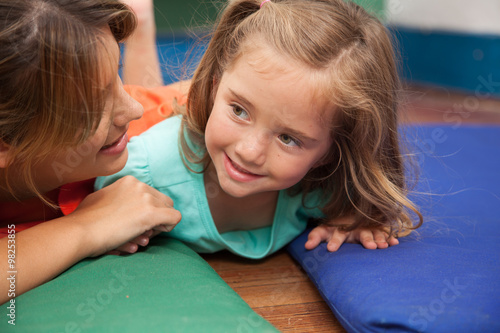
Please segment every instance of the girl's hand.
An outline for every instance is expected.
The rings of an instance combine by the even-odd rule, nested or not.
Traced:
[[[388,233],[379,229],[373,229],[359,228],[349,232],[342,231],[334,226],[320,225],[312,230],[309,234],[308,239],[305,245],[306,249],[311,250],[317,247],[322,242],[328,242],[327,247],[328,251],[333,252],[337,251],[344,242],[351,243],[361,243],[366,249],[382,249],[399,244],[398,240],[392,236],[389,237]]]
[[[70,216],[74,214],[77,219],[85,231],[86,237],[85,241],[88,246],[89,256],[97,256],[114,249],[123,252],[132,253],[137,251],[137,246],[147,244],[150,238],[162,231],[171,231],[181,219],[181,214],[173,208],[173,202],[169,197],[131,176],[125,176],[114,183],[100,190],[89,195]]]

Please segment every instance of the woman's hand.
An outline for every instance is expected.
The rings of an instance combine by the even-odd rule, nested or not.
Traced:
[[[148,245],[151,239],[163,231],[157,230],[148,230],[143,234],[111,251],[107,252],[107,254],[112,255],[131,254],[137,252],[140,245],[144,247]]]
[[[384,249],[390,246],[398,245],[399,241],[394,237],[389,235],[386,231],[379,229],[375,229],[359,228],[348,232],[339,230],[338,227],[326,225],[320,225],[312,230],[309,234],[307,242],[305,244],[306,249],[311,250],[315,248],[322,242],[328,242],[327,247],[328,251],[333,252],[337,251],[344,242],[351,243],[361,243],[366,249]],[[350,218],[341,218],[335,221],[336,224],[348,224]]]
[[[89,256],[96,256],[115,249],[120,252],[132,253],[137,251],[139,245],[143,246],[148,244],[150,238],[163,231],[171,231],[181,219],[181,213],[174,209],[172,200],[167,196],[131,176],[125,176],[114,183],[100,190],[89,195],[72,214],[86,231],[86,240],[89,245]]]

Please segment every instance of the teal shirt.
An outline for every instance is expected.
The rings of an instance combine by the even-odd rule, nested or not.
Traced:
[[[181,116],[174,116],[163,121],[137,137],[132,138],[128,146],[129,157],[125,167],[118,173],[111,176],[97,178],[95,185],[96,191],[112,183],[125,175],[131,175],[172,198],[175,208],[181,212],[183,218],[176,227],[167,235],[182,241],[199,253],[210,253],[225,249],[244,257],[256,259],[270,255],[284,246],[305,230],[308,219],[312,217],[323,217],[319,208],[307,209],[302,206],[302,195],[289,196],[286,190],[280,191],[273,223],[270,227],[241,231],[231,231],[220,234],[217,229],[212,218],[208,203],[204,185],[203,174],[191,172],[183,163],[180,153],[178,140],[181,121]],[[312,208],[316,206],[308,199],[307,206]]]

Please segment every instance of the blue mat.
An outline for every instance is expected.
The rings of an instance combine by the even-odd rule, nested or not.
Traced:
[[[420,206],[426,221],[416,234],[400,239],[400,245],[384,250],[369,251],[356,244],[344,244],[337,253],[327,253],[325,244],[312,251],[303,250],[307,236],[307,231],[289,245],[288,250],[307,272],[338,319],[348,332],[500,332],[500,127],[473,127],[430,126],[418,128],[416,145],[421,176],[417,191],[425,193],[416,195],[414,199]]]

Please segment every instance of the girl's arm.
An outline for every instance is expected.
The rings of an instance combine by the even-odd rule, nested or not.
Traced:
[[[120,0],[129,6],[135,13],[138,20],[138,24],[137,28],[131,36],[126,41],[123,61],[124,65],[123,72],[124,83],[129,84],[142,86],[146,88],[153,88],[163,85],[163,78],[161,72],[156,43],[156,30],[153,0]]]
[[[75,211],[67,216],[43,223],[16,234],[15,241],[15,268],[9,267],[7,246],[8,238],[0,239],[0,305],[9,300],[8,292],[10,285],[8,271],[17,271],[15,285],[15,295],[17,296],[50,280],[71,266],[84,258],[97,256],[120,246],[152,229],[164,231],[170,231],[181,219],[180,213],[172,208],[173,204],[170,198],[131,176],[120,179],[110,186],[89,195],[79,206]]]
[[[366,249],[382,249],[399,244],[399,241],[395,237],[391,236],[389,237],[388,233],[379,229],[373,229],[359,228],[349,232],[341,231],[336,226],[320,225],[313,229],[308,236],[308,240],[305,245],[306,249],[311,250],[315,248],[322,242],[327,242],[327,249],[331,252],[337,251],[344,242],[351,243],[361,243]],[[336,223],[345,225],[350,224],[349,217],[337,219]]]

